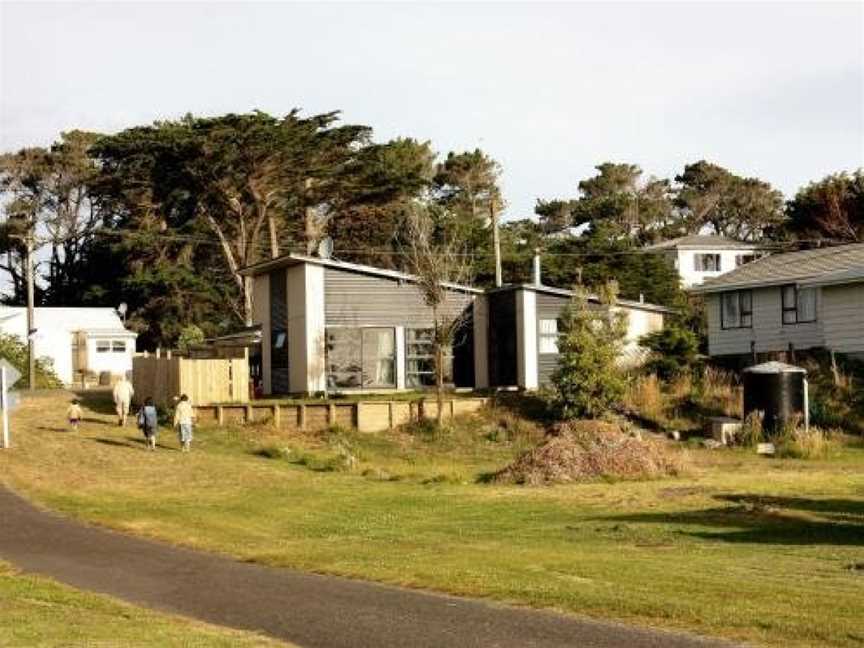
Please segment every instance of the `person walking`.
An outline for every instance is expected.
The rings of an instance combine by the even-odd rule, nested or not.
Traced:
[[[187,395],[183,393],[175,409],[174,420],[174,425],[178,431],[179,440],[181,444],[183,453],[191,451],[191,444],[193,436],[194,411]]]
[[[73,399],[67,411],[67,417],[72,430],[77,432],[79,428],[79,424],[82,418],[82,411],[78,399]]]
[[[125,426],[130,409],[132,398],[134,394],[134,390],[132,384],[124,374],[115,385],[113,392],[113,398],[118,419],[118,426]]]
[[[153,401],[152,397],[148,397],[145,401],[143,406],[138,413],[138,424],[145,437],[148,449],[155,451],[156,447],[158,427],[158,411]]]

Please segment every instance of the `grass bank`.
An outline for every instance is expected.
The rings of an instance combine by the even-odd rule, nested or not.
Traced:
[[[0,644],[6,648],[46,648],[60,646],[86,646],[91,647],[132,646],[218,648],[281,646],[287,645],[253,633],[229,630],[175,616],[158,613],[119,602],[106,596],[82,592],[43,578],[18,573],[0,561]]]
[[[361,435],[344,430],[313,436],[288,436],[265,429],[200,429],[193,454],[180,454],[174,436],[162,434],[165,447],[154,453],[145,452],[135,430],[115,428],[106,404],[88,400],[85,421],[76,435],[63,427],[64,399],[27,401],[14,419],[15,450],[0,453],[0,479],[29,497],[74,516],[128,531],[258,562],[433,589],[780,646],[864,645],[864,448],[847,445],[823,460],[762,459],[741,451],[691,450],[693,473],[685,478],[640,482],[599,483],[542,489],[478,484],[478,476],[503,466],[537,439],[538,429],[510,415],[466,422],[450,435],[420,429],[411,434]]]

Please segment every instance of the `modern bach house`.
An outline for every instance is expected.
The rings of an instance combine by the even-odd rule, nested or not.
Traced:
[[[254,281],[254,323],[261,327],[261,373],[263,394],[301,394],[419,389],[434,384],[431,311],[424,303],[413,276],[390,270],[320,258],[290,254],[245,268],[242,272]],[[465,285],[447,285],[448,296],[446,308],[451,314],[462,313],[464,324],[447,359],[446,378],[455,388],[480,389],[492,387],[534,389],[547,382],[557,363],[558,317],[572,295],[570,291],[543,286],[536,284],[511,285],[489,291]],[[638,362],[637,340],[641,335],[662,328],[667,309],[643,302],[621,301],[616,306],[629,314],[628,346],[622,362]]]

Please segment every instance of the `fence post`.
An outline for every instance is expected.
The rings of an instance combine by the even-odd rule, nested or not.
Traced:
[[[280,405],[276,404],[272,406],[272,417],[274,425],[277,429],[281,427],[281,415],[279,406]]]
[[[336,424],[336,408],[335,404],[331,402],[328,406],[328,425],[332,427],[332,426]]]
[[[305,431],[306,429],[307,416],[306,415],[306,408],[305,404],[300,404],[298,409],[299,419],[298,426],[301,431]]]
[[[224,409],[222,405],[218,405],[216,409],[217,409],[217,424],[220,426],[224,426]]]
[[[389,400],[388,405],[388,426],[391,431],[394,427],[394,402]]]

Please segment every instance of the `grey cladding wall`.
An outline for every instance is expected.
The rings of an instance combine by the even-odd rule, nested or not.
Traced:
[[[327,325],[354,326],[371,326],[375,325],[417,327],[430,327],[432,323],[431,314],[415,284],[391,279],[327,268],[325,272],[325,316]],[[450,291],[446,311],[451,314],[459,313],[471,307],[472,294]]]
[[[537,292],[536,296],[537,314],[538,320],[545,319],[558,319],[563,308],[570,302],[568,297],[546,294]],[[552,374],[558,365],[558,354],[538,354],[538,383],[542,385],[549,383]]]

